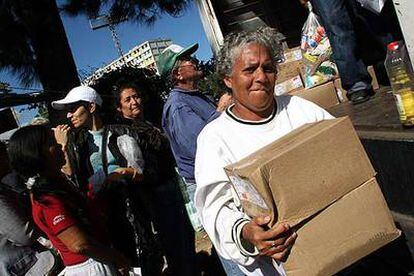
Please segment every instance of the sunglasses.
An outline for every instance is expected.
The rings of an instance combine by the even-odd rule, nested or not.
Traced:
[[[82,106],[86,108],[87,108],[88,104],[89,103],[83,102],[75,102],[77,103],[72,103],[65,106],[65,111],[69,113],[74,113],[78,108]]]

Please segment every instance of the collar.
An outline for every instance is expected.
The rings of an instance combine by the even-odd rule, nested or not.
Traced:
[[[189,94],[190,93],[199,93],[201,92],[197,89],[192,90],[188,90],[176,87],[175,86],[172,90],[172,92],[177,92]]]
[[[103,133],[104,129],[104,127],[96,131],[90,130],[88,130],[89,133],[93,135],[99,135]]]
[[[234,103],[227,108],[225,112],[230,118],[240,123],[250,125],[261,125],[266,124],[271,121],[273,120],[276,115],[277,111],[277,104],[275,99],[274,101],[275,107],[272,112],[272,114],[268,117],[264,119],[259,121],[255,121],[245,120],[238,117],[232,112],[232,108],[233,108],[235,104]]]

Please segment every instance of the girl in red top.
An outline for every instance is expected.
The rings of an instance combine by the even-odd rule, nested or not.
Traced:
[[[40,229],[44,231],[54,246],[60,253],[66,267],[65,275],[115,275],[128,273],[129,263],[120,253],[102,244],[102,235],[103,231],[99,231],[98,211],[92,213],[84,198],[73,189],[61,172],[61,168],[65,163],[65,157],[52,132],[44,126],[28,126],[20,129],[14,133],[10,140],[9,147],[10,164],[23,177],[27,180],[26,184],[31,194],[33,219]]]

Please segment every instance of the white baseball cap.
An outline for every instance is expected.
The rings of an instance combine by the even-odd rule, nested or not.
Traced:
[[[81,101],[87,101],[85,102],[95,103],[100,106],[102,105],[102,99],[100,95],[92,88],[88,86],[78,86],[69,91],[69,92],[64,98],[60,100],[54,101],[51,104],[54,109],[59,110],[64,110],[67,105]]]

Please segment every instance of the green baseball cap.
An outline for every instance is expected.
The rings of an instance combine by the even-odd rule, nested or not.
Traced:
[[[161,76],[164,76],[170,73],[178,59],[183,56],[189,56],[195,52],[198,48],[198,43],[194,43],[186,48],[184,48],[176,44],[172,44],[163,50],[158,59],[157,64],[159,72]]]

